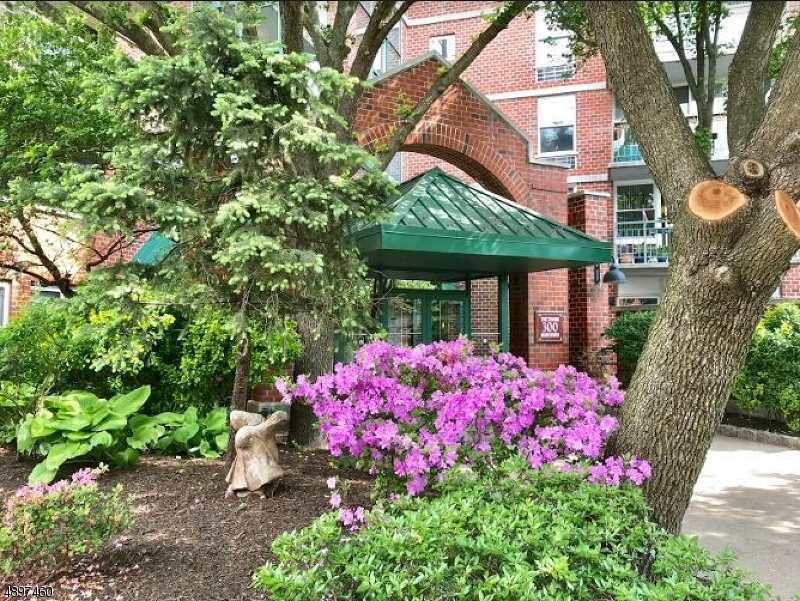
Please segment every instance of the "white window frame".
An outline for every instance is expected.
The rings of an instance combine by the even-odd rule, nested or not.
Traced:
[[[42,298],[41,293],[57,293],[59,298],[65,298],[63,294],[60,289],[56,286],[31,286],[31,296],[32,298],[38,294],[41,300],[46,300],[53,297],[48,295]]]
[[[539,97],[537,101],[537,147],[539,152],[538,156],[545,158],[550,157],[577,156],[578,143],[577,120],[577,98],[576,94],[560,94],[562,95],[545,96]],[[545,128],[569,126],[571,125],[573,129],[573,149],[565,151],[543,152],[541,142],[541,130]],[[551,101],[558,102],[558,99],[564,99],[572,96],[573,108],[571,121],[557,121],[549,120],[545,125],[542,116],[542,104]]]
[[[549,81],[568,78],[574,75],[575,62],[563,56],[553,56],[551,51],[555,50],[559,47],[544,41],[546,39],[564,40],[569,38],[569,32],[565,30],[552,30],[548,25],[545,19],[545,10],[536,10],[535,35],[535,67],[537,81]],[[548,77],[544,74],[548,72],[552,72]]]
[[[429,49],[438,52],[447,62],[454,62],[456,54],[456,38],[455,34],[447,34],[449,35],[433,36],[429,38]],[[450,51],[443,54],[441,51],[441,42],[445,41],[445,45]]]
[[[10,316],[11,290],[11,282],[7,281],[0,281],[0,287],[3,291],[3,295],[2,302],[0,302],[0,326],[4,326],[8,323]]]

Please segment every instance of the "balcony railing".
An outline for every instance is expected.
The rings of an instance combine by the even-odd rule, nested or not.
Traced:
[[[612,164],[633,163],[644,162],[638,144],[633,140],[628,124],[617,124],[614,128],[614,139],[612,143]],[[711,160],[724,160],[728,158],[729,154],[726,140],[722,139],[714,139],[712,145]]]
[[[615,250],[618,262],[622,264],[645,264],[659,266],[666,266],[669,262],[669,251],[672,234],[672,226],[663,218],[652,220],[628,221],[617,223],[615,234]]]

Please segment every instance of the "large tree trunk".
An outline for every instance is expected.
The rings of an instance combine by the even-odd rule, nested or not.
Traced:
[[[779,278],[779,270],[767,266],[760,287],[728,280],[729,272],[713,266],[698,270],[685,262],[672,266],[668,285],[621,412],[620,430],[611,450],[633,454],[650,460],[653,473],[644,490],[656,521],[669,531],[678,532],[715,431],[720,422],[735,378],[745,359],[752,333]]]
[[[297,317],[297,329],[304,347],[304,352],[295,365],[295,373],[304,375],[312,380],[317,377],[332,370],[333,362],[334,324],[329,320],[317,321],[311,314],[302,314]],[[301,445],[307,445],[313,442],[316,437],[316,419],[310,406],[301,402],[296,402],[292,404],[289,435],[290,439]]]
[[[595,1],[583,3],[616,94],[626,114],[647,165],[675,221],[669,280],[659,311],[621,411],[620,430],[608,451],[635,454],[653,463],[653,475],[644,488],[656,522],[677,533],[737,373],[743,363],[755,325],[797,248],[800,235],[800,211],[790,200],[780,216],[775,201],[782,195],[795,200],[800,198],[800,156],[796,124],[800,113],[795,93],[800,84],[800,31],[796,34],[764,112],[764,93],[756,86],[740,86],[746,79],[764,80],[771,46],[758,38],[773,39],[784,3],[756,3],[752,8],[731,69],[731,84],[741,119],[731,137],[733,153],[724,179],[717,178],[686,124],[635,1]],[[786,227],[795,218],[797,229]]]

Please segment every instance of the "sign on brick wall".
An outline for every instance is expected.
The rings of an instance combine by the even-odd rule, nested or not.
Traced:
[[[563,314],[555,312],[542,312],[536,311],[536,336],[537,342],[563,342]]]

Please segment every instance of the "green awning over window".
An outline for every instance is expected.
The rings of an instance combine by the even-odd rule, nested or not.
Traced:
[[[141,247],[137,251],[130,261],[147,265],[154,265],[160,262],[175,246],[175,242],[158,232],[153,232]]]
[[[447,174],[437,167],[399,185],[400,195],[389,204],[391,214],[382,222],[361,225],[352,234],[371,269],[389,278],[407,279],[460,280],[520,272],[533,272],[561,268],[571,268],[612,261],[611,244],[596,239],[506,199],[466,183]]]

